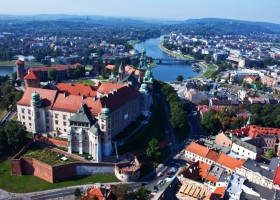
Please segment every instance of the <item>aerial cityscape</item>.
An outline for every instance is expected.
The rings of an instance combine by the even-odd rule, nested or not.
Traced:
[[[43,1],[28,0],[21,2],[12,0],[0,2],[0,200],[12,199],[19,200],[149,200],[269,200],[280,199],[280,17],[279,12],[280,2],[255,0],[225,2],[221,0],[201,1],[162,0],[142,1],[117,0],[112,2],[83,0],[79,2],[75,0]]]

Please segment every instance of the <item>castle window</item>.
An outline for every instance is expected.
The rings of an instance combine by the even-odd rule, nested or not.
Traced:
[[[55,118],[58,118],[58,114],[55,114]]]
[[[23,125],[25,125],[25,122],[23,122]]]
[[[22,113],[26,112],[25,111],[25,109],[21,109]]]
[[[64,132],[66,132],[66,129],[64,129]]]
[[[31,127],[31,123],[29,123],[30,128]]]
[[[32,111],[28,110],[28,114],[31,114],[31,112]]]
[[[25,117],[26,116],[22,115],[22,119],[25,119]]]
[[[68,124],[65,122],[63,122],[63,125],[66,126]]]
[[[66,120],[66,115],[63,115],[63,120]]]
[[[29,120],[31,120],[31,117],[28,117]]]
[[[58,125],[58,120],[55,120],[55,124]]]

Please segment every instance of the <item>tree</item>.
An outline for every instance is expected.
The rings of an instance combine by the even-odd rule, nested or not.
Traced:
[[[146,154],[147,152],[148,157],[152,157],[156,158],[161,155],[161,152],[158,150],[160,149],[158,145],[158,140],[154,138],[149,142],[149,146],[146,150]]]
[[[56,80],[57,72],[55,69],[51,69],[49,70],[48,71],[48,78],[53,81]]]
[[[12,80],[16,80],[17,78],[17,72],[13,72],[15,73],[12,73]]]
[[[186,124],[186,115],[185,111],[182,108],[178,106],[173,106],[175,107],[171,107],[171,115],[170,122],[172,127],[176,129],[178,129],[183,128]]]
[[[67,79],[71,79],[72,78],[72,74],[71,69],[69,66],[66,70],[66,75]]]
[[[26,138],[26,134],[27,134],[25,126],[16,121],[10,120],[5,127],[5,131],[7,136],[7,142],[9,146],[10,146],[12,151],[15,152],[21,148],[24,144]]]
[[[77,188],[74,190],[74,194],[75,198],[77,198],[81,197],[81,192],[79,188]]]
[[[0,127],[0,155],[3,154],[8,144],[7,143],[7,136],[5,131],[3,127]]]
[[[76,71],[77,76],[80,77],[84,77],[85,75],[85,68],[81,66],[77,66]]]
[[[178,75],[177,80],[177,81],[182,82],[184,79],[182,75]]]
[[[204,114],[202,119],[201,120],[201,124],[206,131],[207,131],[211,134],[213,133],[217,133],[219,132],[221,128],[221,124],[220,121],[216,115],[215,111],[211,109],[206,113]]]
[[[139,200],[145,200],[149,199],[149,197],[150,191],[145,187],[140,187],[136,192],[132,192],[129,196],[130,196],[130,199]]]
[[[270,159],[274,157],[274,150],[269,150],[265,155],[266,157]]]
[[[118,200],[126,200],[128,199],[128,195],[132,192],[128,184],[121,184],[117,186],[112,188],[113,192],[116,196]]]
[[[208,65],[210,63],[211,59],[211,55],[207,54],[204,58],[205,61]]]

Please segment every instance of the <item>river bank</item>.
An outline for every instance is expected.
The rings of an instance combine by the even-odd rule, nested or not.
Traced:
[[[188,55],[184,55],[179,53],[175,53],[170,50],[166,49],[163,45],[163,40],[161,40],[159,44],[159,48],[163,51],[169,55],[177,58],[182,59],[191,60],[189,59],[193,60],[194,58],[192,56]]]

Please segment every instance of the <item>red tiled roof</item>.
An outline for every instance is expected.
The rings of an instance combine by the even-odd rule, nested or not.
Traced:
[[[126,67],[125,65],[125,73],[127,74],[131,74],[133,71],[135,75],[139,75],[139,73],[142,77],[146,75],[142,72],[127,65]]]
[[[216,162],[219,157],[219,154],[216,152],[212,150],[210,150],[206,157],[206,158],[210,159],[215,162]]]
[[[192,142],[188,147],[187,145],[186,150],[193,153],[198,155],[202,157],[206,157],[206,156],[210,150],[206,147],[201,145],[194,142]]]
[[[111,112],[115,110],[120,107],[120,106],[125,104],[133,99],[137,98],[139,96],[139,92],[131,85],[130,85],[119,88],[116,92],[112,93],[114,94],[110,93],[107,96],[100,98],[100,101],[103,108],[106,107],[110,109],[110,113]],[[103,83],[101,86],[102,87]],[[120,85],[119,83],[118,85]],[[99,92],[99,89],[98,90]]]
[[[211,167],[209,164],[205,163],[199,161],[199,175],[204,179],[206,179],[207,176]]]
[[[222,186],[224,187],[216,187],[215,191],[214,189],[214,194],[218,195],[218,197],[219,195],[221,199],[223,199],[226,188],[226,186]]]
[[[249,78],[253,80],[254,81],[255,81],[259,78],[256,76],[251,76],[247,75],[243,78],[246,79],[248,79]]]
[[[218,178],[213,176],[209,174],[208,174],[206,178],[206,180],[208,180],[214,183],[216,183],[218,180]]]
[[[252,125],[248,126],[249,129],[247,134],[251,137],[254,138],[258,136],[267,135],[276,135],[280,136],[280,129],[274,128],[263,127]]]
[[[97,93],[95,89],[91,86],[87,84],[79,83],[72,84],[70,83],[60,83],[56,85],[56,88],[61,92],[66,92],[73,95],[83,95],[88,97],[92,97],[97,95]]]
[[[108,65],[104,67],[108,69],[110,70],[114,70],[112,69],[116,66],[114,65]]]
[[[53,90],[44,89],[38,88],[33,88],[27,87],[22,98],[16,103],[22,105],[30,106],[31,96],[32,98],[32,93],[36,92],[40,94],[40,98],[41,98],[43,103],[45,107],[50,108],[55,99],[55,97],[57,93],[57,91]]]
[[[275,172],[273,183],[279,185],[280,185],[280,167],[277,167],[276,174]]]
[[[226,167],[235,171],[237,167],[238,168],[241,168],[246,160],[244,159],[239,160],[230,156],[227,155],[223,153],[222,152],[217,160],[217,163],[221,165]]]
[[[40,78],[32,71],[28,71],[28,73],[24,78],[24,79],[29,80],[39,80]]]
[[[108,94],[115,89],[119,89],[123,87],[125,87],[125,85],[123,84],[111,83],[103,82],[99,87],[97,91],[103,94]]]
[[[88,198],[86,199],[93,199],[95,197],[99,198],[97,199],[100,200],[105,200],[103,199],[111,200],[115,200],[117,199],[115,195],[113,194],[111,190],[109,190],[101,188],[93,187],[95,188],[90,189],[90,191],[88,193]],[[106,190],[108,191],[105,191]]]
[[[77,63],[76,64],[70,65],[63,65],[57,66],[41,67],[32,67],[28,70],[35,71],[47,71],[51,69],[54,69],[58,71],[62,71],[67,69],[69,68],[74,69],[78,66],[82,66],[81,64]]]
[[[25,63],[23,62],[25,61],[20,60],[16,61],[17,66],[18,65],[21,65]]]

